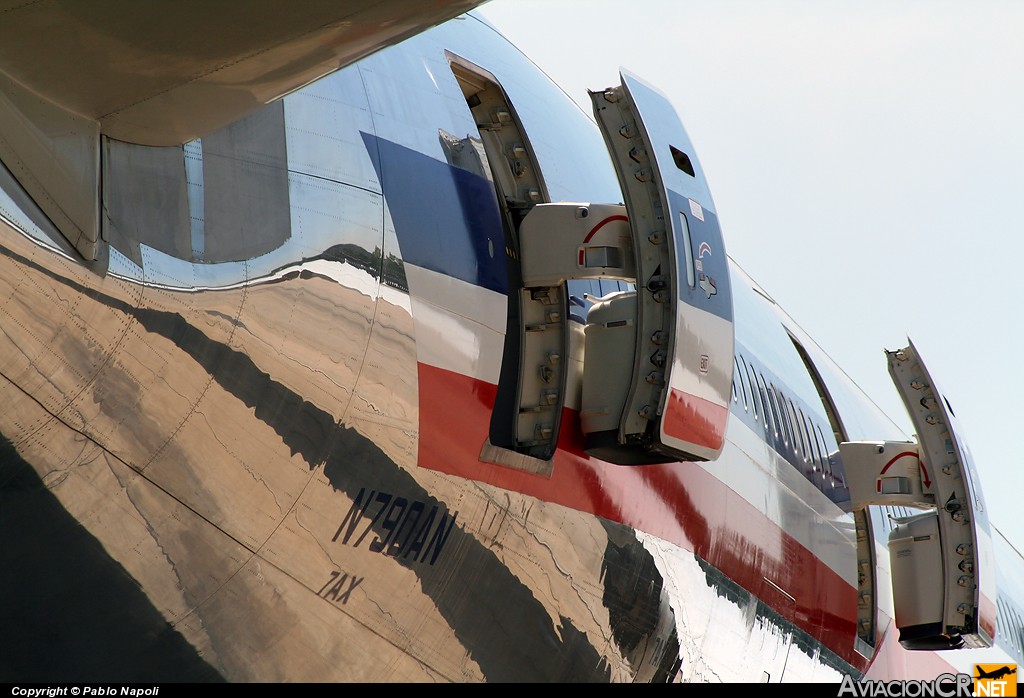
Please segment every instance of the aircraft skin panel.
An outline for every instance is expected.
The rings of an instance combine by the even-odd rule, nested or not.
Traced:
[[[186,616],[190,607],[186,582],[201,582],[193,588],[209,593],[243,564],[247,553],[226,536],[95,446],[84,445],[80,434],[51,422],[43,439],[21,439],[18,445],[5,437],[1,445],[2,478],[0,519],[6,531],[18,531],[2,544],[5,564],[0,572],[0,588],[4,589],[1,674],[8,681],[72,681],[84,676],[121,681],[223,681],[223,677],[204,652],[210,640],[202,628],[173,628],[168,621]],[[31,410],[44,411],[30,400],[16,407],[27,421],[42,418]],[[182,540],[189,540],[188,549],[211,564],[186,565]],[[181,565],[178,572],[197,573],[204,579],[180,580],[173,563]],[[52,476],[47,477],[29,463],[46,463]],[[4,395],[10,395],[13,385],[3,380]]]
[[[417,290],[415,297],[417,302],[425,303],[444,308],[450,312],[476,324],[504,334],[506,325],[503,319],[507,312],[507,295],[497,293],[483,287],[467,283],[459,279],[406,262],[405,267],[410,286],[415,286]]]
[[[414,297],[413,306],[418,329],[417,336],[421,341],[417,345],[417,353],[424,365],[453,372],[461,375],[477,377],[490,384],[497,384],[500,366],[487,359],[496,355],[500,357],[504,343],[504,335],[455,313],[421,301]]]
[[[508,291],[504,240],[493,185],[485,178],[424,154],[418,150],[378,136],[363,135],[369,150],[377,155],[376,162],[385,197],[392,201],[390,210],[405,262],[505,295]],[[437,128],[422,136],[427,144],[438,139]],[[400,199],[388,195],[396,192],[409,192]]]
[[[291,95],[284,102],[288,169],[322,179],[349,185],[381,194],[380,183],[373,165],[372,156],[367,150],[362,134],[374,132],[373,121],[361,72],[356,69],[335,72]],[[345,124],[349,128],[343,129],[329,128],[326,124]]]
[[[421,420],[420,465],[465,478],[470,478],[622,522],[687,549],[708,560],[732,578],[759,588],[764,593],[795,596],[801,607],[827,609],[820,618],[807,619],[808,631],[837,639],[850,633],[855,615],[855,587],[780,528],[771,515],[792,518],[800,509],[796,507],[765,513],[757,509],[702,468],[693,467],[683,470],[667,467],[622,468],[588,458],[579,450],[580,434],[564,433],[554,460],[551,480],[480,461],[479,453],[489,425],[489,413],[479,407],[491,403],[496,387],[420,365]],[[717,467],[738,468],[740,464],[725,455]],[[576,414],[564,414],[563,425],[577,424]],[[453,419],[458,418],[458,429],[450,428]],[[851,652],[847,660],[856,661]]]
[[[483,23],[471,19],[452,22],[284,98],[289,234],[251,258],[213,263],[152,248],[122,233],[95,262],[84,263],[14,182],[0,171],[0,520],[9,533],[0,554],[0,681],[321,681],[374,682],[837,681],[845,674],[883,678],[932,676],[974,659],[1018,661],[1006,645],[967,654],[905,651],[898,643],[884,558],[879,564],[879,633],[872,657],[857,651],[856,532],[832,485],[824,486],[805,456],[784,443],[735,396],[728,408],[723,456],[714,462],[620,467],[584,455],[576,397],[569,396],[551,468],[542,473],[481,461],[498,390],[507,308],[506,246],[493,186],[485,175],[447,162],[442,134],[478,138],[475,121],[447,64],[445,49],[492,69],[522,114],[550,190],[558,200],[608,201],[618,194],[614,174],[594,123],[529,64]],[[800,366],[773,309],[753,303],[737,315],[737,323],[773,323],[785,342],[736,345],[799,406],[810,403],[782,379]],[[863,395],[850,391],[840,408],[866,425],[879,418]],[[202,202],[235,195],[230,181],[204,180]],[[1000,601],[1020,610],[1019,588],[1000,582]],[[241,172],[251,151],[236,143]],[[330,126],[311,134],[319,112]],[[219,234],[212,218],[203,235]]]
[[[691,357],[714,354],[714,347],[733,346],[733,324],[731,319],[692,305],[681,303],[676,312],[678,325],[686,329],[676,343],[672,375],[680,379],[673,382],[664,411],[662,430],[665,435],[683,442],[693,443],[713,451],[722,448],[729,408],[721,403],[720,387],[730,382],[723,366],[732,364],[720,356],[702,373],[700,368],[694,372],[695,361]],[[691,295],[685,284],[681,283],[680,295]],[[677,382],[688,387],[684,390],[674,387]],[[709,210],[705,213],[710,219],[713,213]]]
[[[696,545],[685,531],[674,530],[677,507],[650,501],[625,510],[618,500],[632,496],[642,500],[645,480],[631,469],[615,467],[584,455],[578,445],[576,432],[567,434],[556,457],[551,478],[557,486],[536,477],[525,478],[510,469],[480,461],[480,448],[487,436],[490,404],[496,391],[495,385],[421,363],[419,371],[422,419],[427,423],[436,418],[436,429],[424,430],[420,438],[420,465],[517,490],[577,508],[584,508],[602,516],[633,525],[682,545]],[[785,520],[785,528],[798,542],[851,587],[856,583],[848,563],[854,543],[852,529],[841,512],[802,478],[787,476],[791,466],[778,456],[765,453],[764,442],[743,425],[730,422],[729,452],[720,465],[687,464],[704,470],[714,483],[703,487],[708,496],[721,490],[726,497],[739,498],[745,509],[757,511],[757,524],[742,528],[754,531],[769,522],[776,528]],[[561,472],[567,470],[599,472],[598,482],[610,492],[599,496],[574,482],[586,483],[590,478]],[[765,534],[757,548],[772,550],[772,556],[782,556],[779,545],[769,545]],[[644,467],[645,475],[660,469],[670,479],[676,476],[674,467]],[[571,423],[579,417],[568,409],[563,417]],[[767,485],[781,482],[784,486],[766,494]],[[669,497],[667,493],[657,492],[647,495],[653,499]],[[459,429],[440,428],[458,419]],[[818,534],[821,527],[828,527],[828,534]],[[707,514],[707,520],[718,518]]]
[[[410,287],[417,290],[411,297],[416,329],[416,349],[418,362],[494,384],[498,382],[504,339],[507,296],[413,264],[405,264]]]
[[[153,7],[117,0],[106,0],[83,9],[63,2],[4,3],[0,8],[0,36],[5,49],[0,57],[0,72],[63,109],[99,123],[104,133],[119,140],[152,145],[178,144],[214,130],[330,72],[475,7],[479,2],[468,0],[441,0],[428,6],[406,0],[350,0],[346,2],[309,2],[282,15],[275,3],[254,3],[245,7],[245,21],[240,23],[238,6],[227,2],[187,3],[156,15]]]
[[[728,409],[716,403],[691,394],[680,391],[673,388],[670,393],[663,429],[665,434],[682,441],[689,442],[711,449],[716,449],[722,447],[726,422],[728,417]]]

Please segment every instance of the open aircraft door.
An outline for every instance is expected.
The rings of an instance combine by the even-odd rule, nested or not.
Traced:
[[[640,463],[673,460],[713,460],[719,455],[724,444],[731,389],[734,349],[733,310],[726,251],[710,191],[690,141],[674,108],[663,94],[634,75],[620,71],[621,86],[590,93],[596,117],[617,172],[632,233],[636,272],[636,302],[618,301],[623,310],[595,308],[587,329],[586,374],[607,369],[593,355],[613,354],[602,347],[604,330],[626,321],[635,330],[629,384],[621,395],[608,394],[595,374],[585,376],[581,415],[588,453],[617,463]]]
[[[917,432],[917,442],[850,442],[839,445],[854,509],[874,505],[915,507],[923,513],[894,520],[896,526],[889,536],[889,546],[896,620],[901,644],[908,649],[929,650],[992,646],[996,631],[996,590],[994,552],[980,481],[955,415],[922,361],[912,342],[906,348],[886,352],[890,373]]]

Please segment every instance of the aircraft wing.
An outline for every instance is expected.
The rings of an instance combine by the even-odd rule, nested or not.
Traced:
[[[285,3],[278,0],[96,0],[88,2],[73,0],[0,0],[0,92],[11,82],[85,120],[98,123],[100,132],[116,139],[148,145],[175,145],[211,132],[253,110],[336,69],[480,5],[484,0],[303,0]]]
[[[100,232],[101,136],[142,145],[175,146],[203,136],[332,71],[476,7],[482,0],[253,0],[0,0],[0,160],[74,247],[87,260],[97,259]]]

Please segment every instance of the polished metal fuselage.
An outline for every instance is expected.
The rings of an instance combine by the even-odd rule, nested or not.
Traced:
[[[633,469],[599,464],[583,456],[570,429],[548,477],[479,462],[481,425],[489,421],[505,333],[503,234],[498,219],[478,223],[495,206],[467,195],[445,152],[443,133],[471,139],[480,133],[450,68],[448,51],[491,71],[517,107],[553,201],[618,202],[620,191],[595,125],[498,34],[474,17],[463,17],[324,78],[222,132],[167,150],[107,141],[104,147],[104,244],[99,261],[84,263],[7,173],[0,173],[0,560],[0,678],[9,681],[425,681],[838,680],[843,673],[869,674],[873,656],[855,650],[856,545],[852,519],[835,500],[835,484],[810,481],[767,443],[737,397],[721,463]],[[922,665],[881,634],[886,673],[898,674]],[[830,580],[827,608],[801,590],[819,574]],[[810,414],[815,400],[804,374],[791,391]],[[871,437],[900,435],[890,423],[870,412]],[[783,360],[772,365],[782,379],[802,369]]]

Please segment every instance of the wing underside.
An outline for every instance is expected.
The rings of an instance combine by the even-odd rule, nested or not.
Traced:
[[[483,0],[305,0],[299,3],[281,3],[274,0],[179,0],[173,3],[154,0],[100,0],[84,3],[73,0],[0,0],[0,159],[85,259],[95,259],[99,238],[100,136],[143,145],[178,145],[208,134],[335,70],[476,7]]]

